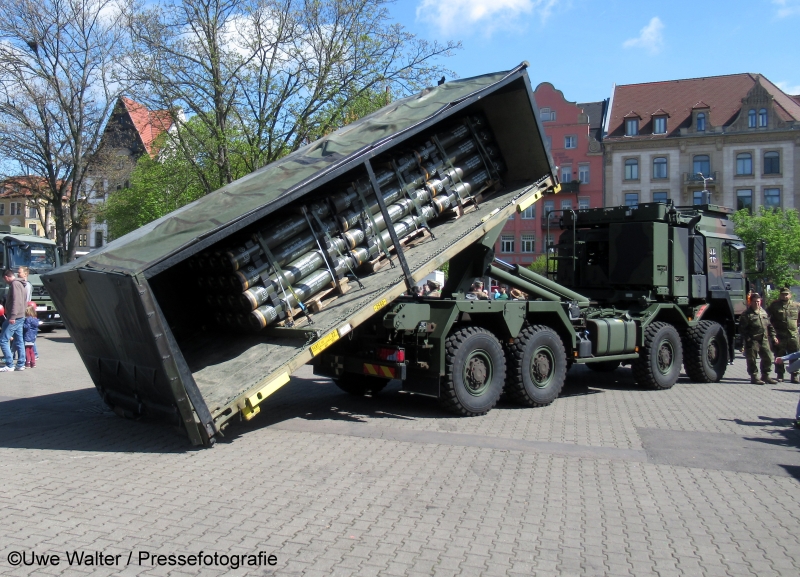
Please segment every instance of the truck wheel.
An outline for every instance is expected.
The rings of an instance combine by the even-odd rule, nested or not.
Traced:
[[[505,391],[512,400],[530,407],[539,407],[549,405],[558,397],[564,384],[567,368],[565,348],[558,334],[547,326],[530,326],[525,328],[517,338],[506,349],[506,357],[508,378]]]
[[[502,345],[495,336],[486,329],[470,326],[457,331],[449,336],[445,344],[446,355],[445,359],[446,373],[442,381],[440,403],[447,410],[461,416],[475,416],[485,414],[495,406],[502,392],[506,374],[506,365]]]
[[[632,361],[632,367],[635,380],[640,385],[662,390],[671,388],[678,379],[683,359],[681,339],[677,331],[672,325],[662,322],[653,322],[645,329],[644,340],[644,345],[640,351],[639,358]]]
[[[355,373],[348,373],[334,380],[334,383],[342,390],[352,395],[359,396],[371,396],[377,394],[388,385],[389,380]]]
[[[599,362],[587,363],[584,365],[591,370],[595,372],[602,373],[612,372],[616,370],[620,365],[620,361],[603,361]]]
[[[694,327],[688,328],[684,334],[683,344],[685,352],[684,365],[687,374],[693,382],[705,383],[718,382],[723,378],[728,365],[728,343],[727,336],[723,328],[719,323],[711,321],[701,321]]]

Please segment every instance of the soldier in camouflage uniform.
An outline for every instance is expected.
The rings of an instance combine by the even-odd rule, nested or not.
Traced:
[[[744,345],[744,352],[747,362],[747,370],[751,377],[751,383],[761,385],[766,384],[775,384],[778,382],[768,376],[770,372],[773,361],[770,345],[778,343],[775,330],[771,323],[767,314],[761,307],[761,296],[757,293],[752,293],[749,308],[739,317],[739,329]],[[756,360],[760,356],[761,379],[758,378]]]
[[[772,324],[775,329],[778,340],[778,344],[774,348],[774,352],[777,357],[782,357],[800,350],[800,343],[798,343],[798,319],[800,315],[800,304],[792,301],[790,289],[786,287],[781,290],[779,298],[770,304],[767,310]],[[785,368],[783,364],[776,364],[777,377],[779,381],[784,381]],[[791,372],[791,383],[798,383],[798,372]]]

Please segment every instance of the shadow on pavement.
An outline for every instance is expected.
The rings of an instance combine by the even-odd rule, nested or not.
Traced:
[[[800,449],[800,430],[794,428],[795,419],[789,418],[777,418],[760,416],[758,421],[747,421],[740,419],[724,419],[740,425],[760,428],[765,429],[768,434],[773,435],[770,437],[743,437],[745,440],[758,442],[776,446],[789,447]]]
[[[49,336],[45,334],[41,337],[53,342],[65,344],[73,344],[73,340],[68,336]]]
[[[782,465],[780,466],[785,469],[789,476],[793,477],[795,480],[800,481],[800,466]]]
[[[169,425],[159,422],[125,420],[119,417],[107,408],[95,391],[91,388],[26,398],[13,399],[0,402],[0,447],[51,450],[112,452],[179,453],[193,450],[188,438]]]

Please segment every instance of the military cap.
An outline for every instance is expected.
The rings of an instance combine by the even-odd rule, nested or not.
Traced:
[[[761,299],[761,297],[759,293],[752,292],[750,296],[751,301],[757,299]]]
[[[782,295],[786,294],[787,295],[791,295],[791,292],[789,288],[787,287],[785,287],[781,289],[780,294]]]
[[[440,283],[432,279],[427,281],[427,284],[431,289],[436,290],[440,289],[441,287]]]

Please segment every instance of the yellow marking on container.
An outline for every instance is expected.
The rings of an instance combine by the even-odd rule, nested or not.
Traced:
[[[259,403],[272,394],[285,384],[289,382],[290,376],[288,372],[284,372],[270,382],[258,391],[245,399],[245,406],[242,410],[242,414],[247,421],[251,419],[260,412]]]
[[[388,303],[387,304],[387,299],[384,298],[373,306],[373,310],[376,312],[385,307]]]
[[[363,373],[370,376],[379,376],[387,378],[395,378],[395,369],[381,365],[376,365],[365,363],[363,366]]]
[[[538,191],[520,200],[520,201],[516,206],[516,210],[519,214],[523,212],[528,208],[539,200],[540,200],[544,192]]]
[[[487,215],[481,219],[481,223],[484,223],[489,219],[499,212],[501,210],[498,208],[496,208]]]
[[[310,346],[310,350],[314,356],[318,356],[323,350],[327,348],[339,339],[340,337],[338,330],[334,329],[329,333]]]

